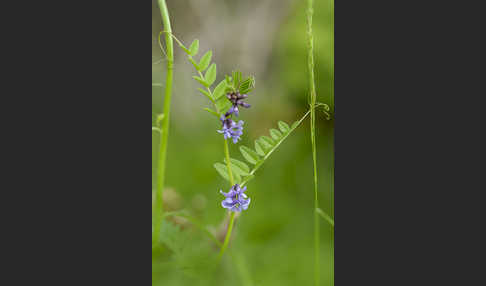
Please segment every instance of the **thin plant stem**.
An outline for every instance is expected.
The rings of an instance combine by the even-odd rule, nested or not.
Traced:
[[[235,212],[231,212],[231,214],[229,224],[223,245],[220,252],[220,258],[222,257],[229,243],[230,238],[232,231],[232,230],[234,223],[235,216]]]
[[[228,173],[232,187],[234,184],[234,180],[231,168],[230,159],[228,143],[228,142],[225,138],[224,143],[224,148],[226,160],[227,167],[228,169]]]
[[[311,132],[311,138],[314,174],[314,249],[315,253],[314,270],[314,280],[316,286],[320,285],[320,253],[319,248],[320,244],[319,233],[319,217],[317,210],[319,209],[318,198],[317,173],[316,145],[315,130],[315,116],[316,96],[314,74],[314,61],[313,50],[314,48],[312,26],[313,8],[313,0],[308,0],[307,18],[308,28],[307,26],[308,44],[308,63],[309,75],[311,114],[310,126]]]
[[[222,257],[228,245],[231,235],[235,217],[235,212],[231,212],[231,214],[229,224],[223,245],[221,248],[220,254],[220,258]],[[234,184],[234,180],[233,175],[231,169],[230,159],[229,152],[228,141],[224,139],[225,143],[224,146],[226,161],[227,167],[228,169],[228,173],[232,187]]]
[[[331,114],[334,113],[334,0],[330,0],[331,19],[330,20],[332,43],[331,47],[330,60],[330,73],[331,77],[330,82],[330,92]],[[330,213],[334,218],[334,152],[331,152],[330,156],[331,158],[331,165],[330,172],[331,170],[330,179],[330,193],[331,197],[330,204]],[[330,237],[331,269],[331,273],[330,278],[331,282],[331,286],[334,286],[334,219],[332,226],[330,230]],[[330,145],[334,147],[334,139],[332,145]]]
[[[168,143],[169,127],[170,111],[174,61],[173,48],[173,41],[171,35],[166,33],[165,40],[166,43],[167,67],[165,90],[163,111],[164,117],[162,122],[160,150],[159,152],[157,177],[156,194],[154,216],[154,229],[152,239],[154,244],[158,243],[162,221],[163,207],[162,208],[163,201],[162,197],[164,184],[166,163],[167,147]],[[158,0],[159,7],[161,12],[162,19],[165,30],[171,33],[171,27],[169,15],[165,0]]]

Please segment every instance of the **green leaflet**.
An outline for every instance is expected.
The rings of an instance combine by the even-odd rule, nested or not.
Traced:
[[[229,178],[227,166],[221,163],[216,163],[215,162],[214,167],[216,170],[225,180],[230,181],[230,178]]]
[[[205,80],[209,87],[210,86],[214,83],[214,82],[216,78],[216,65],[217,64],[213,63],[206,72],[204,76]]]
[[[248,77],[247,79],[240,83],[239,88],[240,93],[243,94],[244,94],[248,93],[252,91],[255,85],[255,81],[254,77]]]
[[[216,163],[215,162],[214,167],[217,171],[223,178],[229,182],[230,182],[230,179],[228,173],[228,169],[226,165],[221,163]],[[231,164],[232,172],[235,183],[241,183],[241,175],[239,172],[239,170],[235,170],[233,167],[233,164]]]
[[[198,92],[199,91],[204,95],[210,99],[212,101],[213,101],[213,97],[210,95],[208,91],[201,88],[198,88]]]
[[[207,87],[211,86],[203,79],[198,76],[193,76],[193,79],[197,80],[199,83],[206,87]]]
[[[224,97],[220,97],[215,103],[216,106],[220,113],[223,114],[232,106],[232,104],[228,99]]]
[[[273,139],[279,141],[281,138],[282,140],[283,135],[282,134],[279,130],[275,129],[270,129],[270,134]]]
[[[191,56],[195,56],[198,52],[199,46],[199,40],[197,39],[195,39],[191,44],[189,49],[190,53]]]
[[[257,140],[258,143],[265,155],[269,153],[273,146],[273,145],[266,141],[263,137],[263,136],[258,139]]]
[[[224,80],[222,80],[215,88],[213,92],[213,96],[214,100],[218,100],[220,97],[224,95],[226,87],[226,81]]]
[[[250,170],[249,166],[245,163],[236,159],[232,158],[230,158],[230,162],[232,170],[232,172],[237,173],[242,176],[246,176],[249,175]],[[226,164],[226,159],[224,161]]]
[[[204,108],[204,110],[214,115],[219,119],[220,115],[215,111],[209,108]]]
[[[255,149],[258,154],[258,155],[263,156],[265,155],[265,153],[262,146],[261,147],[261,143],[259,143],[259,140],[255,140]]]
[[[280,121],[279,120],[278,125],[280,129],[284,134],[288,132],[289,130],[290,132],[290,128],[287,123],[283,122],[284,121]]]
[[[210,63],[212,56],[212,51],[210,50],[204,54],[201,59],[198,65],[198,69],[199,71],[203,71],[206,70]]]
[[[245,159],[250,163],[252,164],[256,164],[260,159],[257,153],[253,150],[248,147],[244,146],[240,146],[240,151]]]
[[[263,143],[267,145],[265,146],[272,147],[276,144],[275,140],[272,139],[266,136],[261,136],[260,139],[260,141],[265,142]]]

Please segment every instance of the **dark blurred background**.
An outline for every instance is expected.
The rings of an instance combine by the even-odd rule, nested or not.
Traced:
[[[152,275],[154,285],[313,285],[314,276],[313,219],[313,173],[309,121],[308,117],[299,128],[280,145],[249,183],[247,193],[252,199],[251,205],[236,221],[230,253],[219,267],[214,265],[214,257],[217,251],[206,235],[183,220],[165,223],[163,228],[165,247],[153,250]],[[213,52],[213,60],[217,65],[217,83],[234,69],[240,69],[244,75],[255,75],[256,87],[247,101],[253,106],[240,112],[240,119],[245,121],[245,133],[238,145],[229,144],[231,156],[244,161],[238,149],[241,144],[253,147],[255,139],[276,127],[279,120],[291,123],[303,116],[308,109],[308,86],[306,16],[306,1],[286,0],[248,0],[244,1],[214,0],[167,0],[173,32],[187,47],[196,37],[200,42],[198,58],[210,48]],[[175,62],[173,96],[168,152],[165,197],[165,210],[185,209],[205,226],[217,234],[227,213],[220,205],[222,197],[218,190],[228,191],[230,186],[217,174],[212,165],[224,159],[222,136],[215,131],[220,128],[220,122],[202,108],[211,106],[209,101],[197,91],[199,84],[191,78],[196,73],[184,54],[174,42]],[[334,109],[331,93],[333,42],[332,1],[315,1],[314,24],[317,99]],[[317,142],[319,201],[320,208],[332,216],[333,208],[331,191],[333,182],[333,113],[328,121],[323,113],[317,112]],[[157,43],[157,36],[163,28],[157,1],[152,0],[152,83],[161,84],[152,88],[152,125],[155,125],[155,114],[161,113],[166,60]],[[330,225],[321,219],[320,273],[322,285],[332,285],[332,242]],[[153,132],[152,148],[153,190],[154,186],[159,135]]]

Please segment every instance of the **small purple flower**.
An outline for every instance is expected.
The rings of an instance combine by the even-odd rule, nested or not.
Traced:
[[[220,193],[224,195],[226,197],[222,202],[222,206],[225,208],[235,212],[240,212],[247,209],[250,203],[250,198],[245,194],[244,193],[246,190],[246,186],[242,188],[237,184],[233,185],[228,193],[224,193],[221,189]]]
[[[234,116],[239,116],[239,111],[238,106],[231,106],[231,107],[225,115],[226,116],[228,117],[229,116],[234,113],[236,115]]]
[[[238,117],[239,113],[238,106],[242,106],[246,108],[250,108],[250,104],[247,103],[242,100],[248,97],[248,95],[244,94],[240,94],[239,91],[235,92],[229,93],[225,96],[231,101],[232,105],[232,106],[228,112],[227,112],[226,116],[228,116],[233,113]]]
[[[224,135],[224,139],[232,138],[233,139],[233,143],[236,144],[241,138],[242,133],[243,135],[243,126],[244,122],[240,120],[238,123],[234,122],[231,118],[225,118],[223,115],[220,120],[222,121],[222,130],[218,130],[216,131]]]

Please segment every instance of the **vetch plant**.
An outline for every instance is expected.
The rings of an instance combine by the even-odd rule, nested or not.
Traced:
[[[217,74],[217,65],[211,62],[213,53],[210,49],[199,57],[199,40],[194,40],[188,48],[172,34],[167,8],[164,0],[158,0],[162,17],[164,28],[159,35],[159,44],[167,59],[167,72],[165,86],[163,113],[156,115],[156,126],[152,127],[153,132],[161,136],[158,163],[157,181],[155,201],[153,212],[153,245],[159,242],[159,238],[163,217],[178,216],[185,218],[214,241],[219,248],[220,260],[228,247],[237,213],[251,211],[250,207],[251,199],[249,195],[251,188],[247,188],[247,184],[254,178],[257,171],[286,138],[301,124],[310,113],[310,129],[313,164],[314,186],[314,218],[315,284],[319,285],[320,281],[319,272],[319,216],[325,219],[333,228],[334,222],[332,218],[319,208],[317,178],[316,139],[315,127],[316,111],[321,109],[329,120],[329,106],[323,103],[317,102],[314,75],[313,43],[312,28],[313,0],[308,0],[307,18],[308,22],[307,34],[309,39],[308,60],[310,95],[310,108],[300,119],[290,124],[279,120],[277,126],[269,130],[269,134],[260,136],[254,143],[253,147],[241,145],[237,146],[243,158],[237,159],[230,156],[229,144],[238,145],[244,135],[244,131],[249,128],[241,118],[244,114],[244,110],[251,107],[251,93],[255,87],[255,80],[253,76],[243,77],[242,73],[237,70],[226,76],[220,82],[216,82]],[[220,176],[228,182],[227,191],[219,190],[222,196],[220,204],[222,209],[227,210],[229,218],[223,242],[195,219],[183,212],[163,212],[162,205],[162,194],[163,190],[169,129],[171,94],[174,60],[173,39],[187,55],[188,60],[195,69],[196,73],[193,77],[201,86],[197,90],[210,101],[211,106],[203,109],[213,116],[219,127],[212,131],[215,136],[220,136],[223,140],[223,149],[224,157],[223,161],[214,163],[213,167]],[[165,34],[165,52],[160,40],[162,34]]]
[[[171,35],[187,56],[189,61],[194,67],[197,73],[193,78],[203,86],[197,90],[203,95],[207,97],[213,105],[213,109],[203,108],[208,112],[218,118],[221,123],[221,129],[216,132],[223,134],[225,161],[215,163],[214,167],[221,177],[230,183],[231,189],[228,194],[232,197],[224,199],[222,206],[231,212],[229,223],[223,244],[220,251],[220,256],[224,254],[230,239],[235,218],[235,213],[247,209],[250,201],[247,195],[243,194],[241,190],[245,191],[247,183],[254,178],[254,174],[280,145],[301,123],[312,111],[307,111],[303,117],[290,126],[282,121],[278,121],[278,129],[270,129],[269,136],[264,135],[255,140],[254,149],[246,146],[240,146],[240,151],[244,159],[255,167],[251,168],[244,162],[230,156],[228,144],[229,139],[236,145],[243,134],[243,120],[237,122],[233,119],[240,115],[240,107],[249,108],[248,95],[255,87],[255,79],[251,76],[243,79],[241,71],[233,71],[231,75],[226,75],[224,79],[211,90],[216,78],[216,63],[211,63],[212,51],[207,51],[197,62],[194,57],[199,53],[199,40],[194,40],[188,48],[172,34]]]

